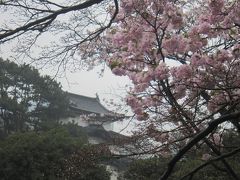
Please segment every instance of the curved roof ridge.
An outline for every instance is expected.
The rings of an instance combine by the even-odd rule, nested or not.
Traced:
[[[103,105],[101,103],[98,97],[90,97],[73,93],[69,92],[67,92],[69,98],[71,102],[71,103],[75,105],[74,107],[79,109],[84,110],[95,113],[110,115],[116,115],[118,114],[114,112],[109,110]]]
[[[67,94],[78,96],[81,97],[79,96],[91,99],[96,99],[97,101],[97,97],[92,97],[84,95],[76,94],[71,92],[67,92]]]

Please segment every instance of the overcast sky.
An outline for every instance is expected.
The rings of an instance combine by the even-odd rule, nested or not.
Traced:
[[[56,80],[62,84],[63,90],[74,93],[92,97],[96,97],[96,93],[98,94],[101,100],[104,99],[118,98],[118,96],[123,97],[126,93],[125,86],[131,83],[127,77],[121,77],[114,75],[108,67],[105,67],[102,75],[100,75],[101,70],[103,66],[99,66],[89,71],[85,70],[76,70],[75,72],[71,72],[71,69],[67,69],[63,74],[59,74]],[[7,45],[2,44],[0,49],[1,57],[4,59],[12,59],[11,46],[10,44],[5,44]],[[50,67],[45,67],[40,70],[41,74],[45,74],[53,76],[56,74],[56,69],[55,71]]]
[[[118,94],[120,89],[123,89],[125,85],[130,83],[126,77],[118,77],[112,74],[110,70],[106,67],[103,76],[99,76],[99,72],[101,71],[101,67],[97,67],[91,71],[87,71],[81,70],[72,73],[70,68],[65,74],[65,77],[56,79],[62,84],[64,90],[78,94],[95,97],[97,92],[101,98],[103,97],[107,98],[107,95]],[[12,52],[12,47],[16,45],[17,41],[9,43],[0,44],[0,56],[5,59],[11,59],[9,60],[15,59],[10,57],[14,55]],[[0,24],[4,23],[10,23],[11,18],[14,18],[14,14],[9,13],[6,11],[1,14]],[[55,75],[56,72],[53,71],[51,67],[45,67],[41,72],[42,74]],[[39,39],[44,41],[44,43],[51,41],[49,40],[55,37],[43,37]],[[38,49],[34,49],[33,54],[37,54]],[[57,0],[54,2],[60,2],[63,0]],[[28,59],[24,59],[25,62]]]
[[[105,68],[103,75],[99,75],[101,69],[102,68],[98,67],[90,71],[80,70],[76,72],[72,73],[68,71],[66,73],[66,77],[60,78],[57,79],[62,83],[63,87],[64,90],[79,94],[81,94],[89,96],[96,96],[96,92],[97,93],[101,96],[106,96],[116,94],[117,92],[121,92],[121,94],[124,90],[125,85],[129,83],[128,78],[126,77],[120,77],[113,75],[111,71],[107,68]]]

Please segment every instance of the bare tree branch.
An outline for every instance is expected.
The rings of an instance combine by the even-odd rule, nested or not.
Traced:
[[[4,39],[11,36],[21,32],[34,31],[42,31],[51,24],[51,22],[55,20],[57,16],[58,16],[61,14],[65,14],[69,12],[85,9],[92,6],[92,5],[101,3],[101,2],[105,0],[90,0],[86,1],[77,5],[63,8],[59,10],[55,11],[49,15],[45,17],[38,19],[35,21],[27,23],[27,24],[17,28],[13,30],[10,30],[2,34],[0,34],[0,40],[1,43],[4,42]]]

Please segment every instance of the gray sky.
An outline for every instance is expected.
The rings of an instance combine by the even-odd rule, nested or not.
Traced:
[[[96,92],[97,93],[101,96],[109,96],[113,95],[117,93],[124,93],[124,88],[126,84],[130,83],[130,82],[127,77],[121,77],[113,75],[109,69],[110,68],[105,68],[103,75],[99,75],[100,69],[101,71],[100,67],[97,67],[92,70],[88,71],[84,70],[80,70],[76,72],[72,73],[68,71],[66,73],[66,77],[60,78],[58,78],[58,81],[63,85],[63,89],[74,93],[81,94],[89,96],[96,96]]]
[[[78,94],[95,97],[97,92],[101,98],[109,98],[107,97],[114,94],[118,95],[123,93],[122,89],[125,85],[131,82],[125,77],[118,77],[112,74],[110,70],[106,66],[104,73],[102,77],[99,76],[99,72],[101,71],[101,67],[97,67],[90,71],[78,70],[73,74],[69,68],[65,74],[66,77],[56,79],[62,84],[64,90]],[[9,42],[11,43],[0,44],[0,53],[1,53],[0,57],[12,60],[11,56],[15,56],[14,55],[11,49],[14,46],[19,42],[15,41]],[[11,19],[15,19],[13,13],[6,11],[0,15],[0,24],[2,25],[4,22],[8,24],[11,22]],[[55,75],[56,71],[54,72],[51,67],[45,67],[41,72],[42,74]],[[44,44],[56,37],[46,37],[44,36],[39,39],[40,43]],[[35,48],[31,54],[38,54],[39,50]],[[57,0],[53,2],[63,2],[66,0]],[[24,58],[25,63],[27,59]]]
[[[101,100],[105,99],[109,100],[113,98],[119,101],[119,96],[123,98],[126,94],[126,90],[125,87],[127,84],[131,84],[130,80],[126,77],[121,76],[121,77],[114,75],[108,67],[105,67],[103,75],[98,74],[101,72],[102,66],[97,66],[92,70],[86,71],[88,70],[76,70],[75,72],[71,72],[71,69],[67,69],[63,74],[58,75],[63,77],[57,77],[56,80],[62,84],[63,90],[74,93],[92,97],[96,97],[96,93],[98,94]],[[15,59],[11,56],[15,55],[11,51],[12,44],[5,43],[7,44],[1,44],[0,49],[1,57],[4,59],[11,59],[9,60]],[[54,71],[52,67],[47,66],[40,70],[41,75],[47,74],[53,77],[56,73],[56,68]]]

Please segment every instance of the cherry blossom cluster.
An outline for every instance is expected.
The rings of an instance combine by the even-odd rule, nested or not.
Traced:
[[[223,108],[226,111],[239,107],[240,97],[240,15],[240,1],[236,0],[200,0],[196,1],[186,0],[173,1],[169,0],[122,0],[120,6],[119,12],[115,22],[104,37],[105,41],[104,43],[105,49],[100,52],[100,56],[105,59],[114,74],[121,76],[127,76],[132,80],[133,86],[126,100],[139,120],[151,121],[161,123],[169,122],[175,124],[170,129],[177,133],[168,134],[159,132],[165,137],[169,137],[173,136],[177,138],[185,137],[198,132],[203,129],[209,120],[221,113]],[[174,129],[183,129],[180,131],[174,131]]]

